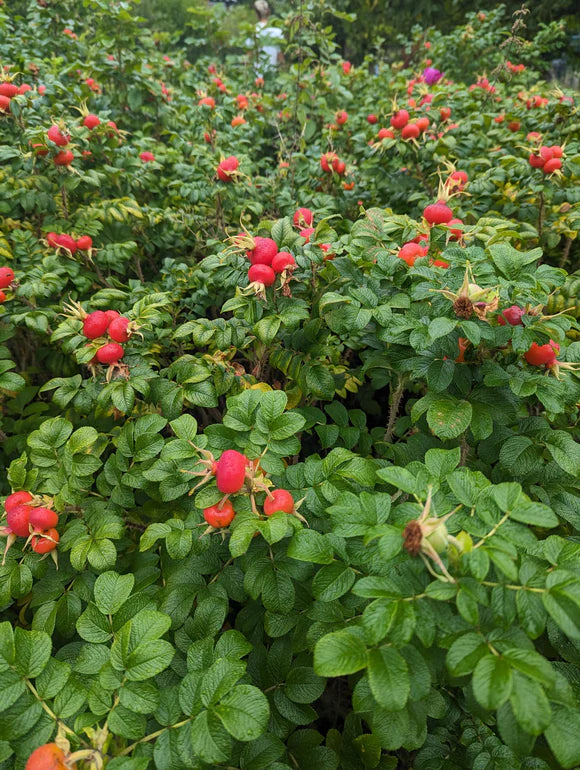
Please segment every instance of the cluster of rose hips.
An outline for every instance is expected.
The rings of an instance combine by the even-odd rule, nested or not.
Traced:
[[[401,131],[401,139],[406,140],[417,139],[420,135],[426,131],[430,124],[429,120],[425,115],[413,121],[410,120],[409,112],[405,109],[400,109],[395,111],[390,120],[390,124],[393,129]],[[391,137],[392,132],[388,133],[388,129],[384,129],[382,135],[379,131],[379,139],[388,138],[394,138],[394,133]]]
[[[283,275],[292,271],[296,265],[293,255],[287,251],[279,251],[276,243],[272,238],[258,236],[253,238],[253,247],[246,250],[246,254],[251,263],[248,273],[248,278],[250,285],[259,294],[263,295],[265,287],[273,286],[277,274]]]
[[[345,162],[341,160],[335,152],[326,152],[321,156],[320,163],[322,170],[326,173],[331,173],[335,172],[340,176],[344,176],[346,172],[346,166]]]
[[[544,174],[550,174],[559,171],[562,167],[563,148],[557,144],[553,146],[542,146],[532,151],[528,158],[529,164],[534,168],[542,169]]]
[[[552,371],[558,376],[559,369],[576,370],[578,365],[573,363],[563,363],[558,361],[557,356],[560,351],[560,345],[550,338],[548,343],[539,346],[535,341],[524,354],[524,358],[528,364],[538,367],[542,366]],[[519,326],[523,325],[522,317],[528,312],[533,315],[534,311],[529,311],[516,305],[511,305],[503,310],[497,318],[498,324],[502,326],[508,324],[512,326]]]
[[[59,518],[57,513],[44,505],[45,499],[33,496],[30,492],[24,490],[13,493],[6,498],[4,506],[6,525],[1,528],[1,533],[7,537],[7,541],[4,556],[17,537],[25,538],[30,544],[33,551],[39,554],[46,554],[55,550],[59,541],[59,534],[56,528]]]
[[[25,83],[20,86],[18,86],[9,81],[0,82],[0,113],[7,113],[11,111],[11,100],[14,96],[23,94],[33,89],[30,85]]]
[[[117,310],[95,311],[87,314],[79,304],[72,303],[65,307],[70,317],[82,320],[82,334],[88,339],[92,341],[96,340],[102,343],[97,349],[94,358],[88,363],[92,365],[99,363],[105,365],[115,366],[124,355],[124,349],[120,343],[126,343],[139,327],[128,318],[119,314]],[[106,335],[110,341],[105,342]]]
[[[298,513],[293,497],[287,490],[281,489],[270,490],[271,482],[268,481],[259,465],[259,460],[249,460],[243,453],[230,449],[224,451],[217,461],[210,452],[203,450],[203,458],[199,463],[206,468],[201,472],[183,471],[201,478],[190,494],[214,477],[217,488],[223,496],[219,502],[203,510],[203,516],[210,529],[222,529],[229,526],[235,517],[235,511],[229,496],[242,492],[249,495],[253,512],[260,517],[255,498],[255,494],[266,493],[266,498],[262,506],[264,515],[269,516],[279,511],[302,518]]]
[[[472,91],[476,89],[481,89],[486,91],[491,94],[496,93],[496,87],[490,84],[488,78],[484,77],[479,77],[476,83],[469,86],[469,91]]]
[[[548,98],[537,95],[533,97],[526,100],[526,107],[528,110],[536,108],[539,108],[547,106],[549,102]]]
[[[6,288],[11,288],[15,280],[15,275],[12,269],[8,266],[0,267],[0,305],[6,301],[6,294],[2,290]]]
[[[522,64],[514,65],[510,60],[506,61],[506,66],[511,72],[516,73],[523,72],[526,68],[524,64]]]
[[[63,132],[59,126],[54,124],[47,130],[47,137],[49,141],[58,147],[65,147],[70,143],[71,139],[70,135]],[[53,162],[58,166],[67,166],[71,165],[74,159],[74,153],[69,149],[65,150],[60,150],[53,158]],[[46,152],[39,151],[38,154],[46,154]]]
[[[46,237],[47,244],[56,249],[63,248],[70,252],[73,256],[78,250],[85,251],[92,251],[93,242],[91,237],[87,235],[83,235],[76,239],[72,236],[68,234],[58,234],[53,232],[49,232]]]

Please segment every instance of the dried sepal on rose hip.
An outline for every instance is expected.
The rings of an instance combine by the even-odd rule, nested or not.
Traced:
[[[441,554],[445,553],[451,542],[458,552],[462,551],[462,543],[447,532],[446,522],[458,509],[454,510],[442,517],[431,516],[432,488],[429,487],[427,498],[422,512],[419,518],[409,521],[403,531],[403,548],[412,556],[420,556],[428,570],[432,574],[438,579],[448,582],[455,583],[455,579],[450,575],[441,558]],[[432,560],[440,570],[442,575],[435,573],[429,563],[428,559]]]
[[[471,265],[467,263],[464,279],[457,293],[447,289],[431,289],[434,293],[439,293],[453,302],[453,309],[457,318],[470,319],[474,313],[481,321],[488,321],[487,314],[497,311],[499,304],[499,293],[496,288],[483,288],[473,282],[473,275]]]

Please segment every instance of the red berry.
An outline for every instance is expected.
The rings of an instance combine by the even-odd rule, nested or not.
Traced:
[[[12,532],[19,537],[28,537],[29,533],[29,519],[31,508],[27,505],[20,505],[10,509],[7,513],[7,524]]]
[[[14,273],[12,269],[8,267],[0,267],[0,288],[8,288],[13,281],[15,277]]]
[[[78,249],[78,245],[74,238],[67,234],[59,234],[61,235],[56,235],[54,239],[57,247],[61,247],[66,249],[71,252],[72,255],[74,255]]]
[[[545,162],[543,169],[544,174],[550,174],[562,168],[562,163],[561,159],[557,158],[553,158]]]
[[[251,283],[260,283],[266,286],[271,286],[275,280],[275,273],[271,266],[262,264],[255,264],[250,267],[248,271],[248,278]]]
[[[512,305],[504,310],[498,318],[499,325],[504,326],[507,321],[511,326],[523,325],[521,319],[525,312],[525,310],[516,305]]]
[[[232,177],[238,168],[239,166],[239,161],[235,156],[231,156],[226,158],[220,162],[217,168],[217,175],[220,180],[224,182],[228,182],[232,181]]]
[[[88,235],[84,235],[77,239],[77,245],[79,249],[83,251],[87,251],[91,249],[93,244],[92,238]]]
[[[524,355],[525,360],[531,365],[536,366],[540,366],[544,365],[549,366],[553,365],[556,361],[556,355],[560,348],[559,345],[552,340],[549,343],[541,346],[534,342],[529,349]]]
[[[563,149],[561,146],[555,145],[551,147],[553,158],[562,158],[563,156]]]
[[[416,122],[416,124],[420,131],[423,132],[427,129],[430,124],[429,118],[425,117],[420,117]]]
[[[540,155],[538,155],[531,153],[528,159],[530,165],[534,168],[543,168],[545,161]]]
[[[131,335],[128,330],[128,326],[131,321],[127,318],[122,316],[118,316],[111,321],[108,327],[108,335],[116,342],[122,343],[128,341]]]
[[[254,248],[250,251],[246,252],[249,259],[252,265],[271,265],[273,259],[279,251],[276,243],[273,239],[259,236],[254,238]]]
[[[210,506],[203,511],[204,518],[207,524],[217,529],[226,527],[231,523],[234,518],[235,514],[232,504],[229,500],[226,500],[220,508],[219,505]]]
[[[32,500],[32,496],[30,492],[24,490],[13,493],[7,497],[4,503],[4,507],[7,512],[19,506],[29,502]]]
[[[385,128],[381,128],[378,133],[378,139],[380,140],[387,139],[385,138],[393,139],[395,138],[395,134],[389,129]]]
[[[341,111],[336,113],[335,120],[338,125],[342,125],[346,123],[348,119],[348,115],[345,111]]]
[[[404,140],[419,138],[421,132],[419,126],[415,123],[408,123],[402,128],[401,135]]]
[[[449,207],[442,201],[438,201],[437,203],[428,205],[424,210],[423,215],[429,224],[447,224],[453,217],[453,213]]]
[[[327,152],[322,155],[320,161],[320,165],[323,171],[328,173],[332,171],[331,165],[336,158],[337,158],[336,153],[332,152]]]
[[[460,239],[463,234],[461,230],[456,228],[450,228],[450,240],[456,241]],[[448,227],[454,224],[463,224],[463,220],[456,218],[452,218],[447,224]]]
[[[459,170],[451,173],[448,180],[448,185],[453,188],[463,189],[468,181],[468,176],[466,172],[461,170]]]
[[[508,123],[508,129],[513,132],[519,131],[520,127],[520,122],[516,121],[511,121],[513,122]]]
[[[443,121],[446,121],[450,119],[451,115],[451,109],[448,107],[443,107],[441,108],[440,109],[440,116]]]
[[[100,120],[98,116],[93,114],[88,114],[83,121],[83,125],[90,130],[91,130],[100,125]]]
[[[303,238],[305,243],[309,243],[311,241],[311,237],[314,232],[315,232],[315,228],[311,227],[309,228],[305,228],[299,231],[299,235]]]
[[[99,363],[108,365],[117,363],[124,355],[124,349],[119,343],[108,343],[97,349],[96,357]]]
[[[264,503],[264,513],[269,516],[278,511],[281,511],[288,514],[292,513],[294,510],[294,500],[291,494],[286,490],[282,489],[278,489],[271,492],[272,497],[267,497]]]
[[[11,98],[15,96],[19,91],[18,86],[8,82],[0,83],[0,95],[6,97]]]
[[[23,83],[18,89],[18,94],[21,95],[25,94],[27,92],[32,90],[32,86],[26,83]]]
[[[58,514],[50,509],[44,507],[30,508],[29,524],[37,531],[46,530],[57,526],[59,517]]]
[[[543,159],[545,161],[551,160],[554,156],[552,148],[547,146],[541,146],[539,151],[540,155]]]
[[[83,333],[86,338],[91,339],[95,339],[104,335],[109,325],[109,320],[104,311],[97,310],[87,315],[83,322]]]
[[[155,158],[154,154],[148,151],[144,151],[139,154],[139,158],[144,162],[154,162]]]
[[[32,550],[38,554],[46,554],[56,549],[60,538],[58,531],[52,527],[31,538],[31,544]],[[56,765],[56,767],[60,767],[60,765]]]
[[[48,743],[37,748],[30,756],[26,764],[25,770],[67,770],[66,759],[65,753],[54,743]]]
[[[345,162],[341,161],[337,158],[335,158],[332,163],[333,170],[341,176],[344,175],[344,174],[346,170],[346,166]]]
[[[8,97],[1,95],[0,96],[0,112],[7,113],[11,111],[10,107],[11,99]]]
[[[117,319],[120,315],[119,311],[114,310],[108,310],[104,312],[106,313],[105,314],[109,320],[109,325],[116,317]]]
[[[4,303],[6,300],[6,295],[4,292],[0,290],[0,304],[4,304]]]
[[[248,464],[248,460],[246,456],[235,450],[225,450],[218,460],[215,474],[217,487],[219,491],[225,494],[237,493],[244,485],[246,469]]]
[[[367,120],[369,124],[373,125],[377,123],[378,121],[378,119],[376,115],[374,114],[370,114],[367,116]]]
[[[47,132],[47,136],[49,140],[58,146],[62,147],[67,145],[70,141],[70,136],[61,132],[60,128],[56,125],[52,125]]]
[[[324,261],[331,261],[337,256],[333,253],[328,253],[331,248],[331,244],[320,244],[320,246],[321,250],[325,253],[324,256]]]
[[[55,165],[62,166],[67,166],[71,165],[74,159],[74,155],[72,151],[68,150],[66,151],[62,151],[55,155],[53,159]]]
[[[309,227],[312,225],[314,217],[313,213],[310,209],[306,208],[300,208],[294,213],[293,220],[294,226]]]
[[[394,113],[390,120],[391,126],[396,129],[402,129],[406,126],[409,121],[409,114],[406,110],[402,109]]]
[[[419,257],[425,256],[428,250],[428,247],[421,247],[418,243],[408,242],[402,246],[398,253],[398,257],[402,259],[411,267],[414,265],[415,260]]]
[[[288,252],[283,251],[276,254],[272,262],[272,269],[277,273],[281,273],[285,270],[296,265],[293,255]]]

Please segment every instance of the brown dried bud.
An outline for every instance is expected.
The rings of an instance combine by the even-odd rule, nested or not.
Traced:
[[[457,317],[467,319],[471,318],[473,311],[473,304],[469,298],[465,296],[459,296],[456,300],[453,305],[453,309]]]
[[[412,556],[418,555],[421,549],[423,534],[421,526],[417,520],[411,520],[406,526],[403,532],[404,541],[403,546],[408,553]]]

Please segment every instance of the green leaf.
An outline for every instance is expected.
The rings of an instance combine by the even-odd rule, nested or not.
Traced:
[[[260,736],[266,729],[268,723],[270,712],[268,700],[261,690],[251,685],[239,685],[226,695],[214,710],[228,732],[236,739],[244,742],[253,740]]]
[[[468,429],[472,416],[472,408],[470,403],[466,401],[446,398],[448,399],[438,399],[430,405],[427,411],[427,421],[431,429],[438,437],[448,439],[456,438]]]
[[[580,713],[577,708],[571,708],[554,702],[551,707],[553,714],[551,724],[545,729],[545,737],[554,755],[562,767],[567,769],[577,768],[580,764]]]
[[[106,615],[114,615],[129,597],[134,585],[135,579],[133,574],[120,575],[112,570],[99,575],[95,583],[94,589],[95,603],[100,611]]]
[[[448,669],[453,676],[462,676],[471,673],[481,659],[488,651],[488,647],[480,635],[472,632],[468,632],[455,640],[449,649],[446,661]]]
[[[304,666],[292,667],[287,676],[284,691],[287,697],[292,701],[296,703],[306,704],[311,703],[318,699],[322,694],[326,685],[325,679],[317,675],[312,668]]]
[[[318,564],[330,564],[333,560],[333,550],[332,546],[325,536],[316,531],[310,529],[306,530],[300,530],[294,534],[290,541],[287,551],[287,555],[292,558],[302,561],[310,562]]]
[[[360,635],[354,630],[344,629],[323,636],[316,644],[314,651],[314,670],[319,676],[334,677],[354,673],[367,667],[367,652],[366,647]]]
[[[432,320],[429,324],[428,333],[431,340],[435,340],[441,337],[449,335],[455,328],[457,324],[457,321],[444,317],[440,317]]]
[[[217,702],[230,691],[244,674],[246,669],[246,664],[240,661],[235,661],[224,658],[220,658],[214,662],[204,674],[201,686],[200,695],[204,706],[209,707]]]
[[[314,597],[319,601],[328,602],[333,601],[348,592],[354,583],[356,577],[354,571],[345,564],[337,562],[324,567],[317,572],[312,582],[312,588]]]
[[[521,728],[532,735],[540,735],[551,722],[552,714],[549,702],[540,683],[529,678],[518,672],[514,672],[513,679],[513,688],[510,697],[510,702],[516,719]]]
[[[508,661],[499,656],[488,654],[477,663],[473,674],[472,685],[475,698],[482,707],[488,710],[495,710],[508,700],[512,691],[513,681],[512,671]]]
[[[381,706],[389,711],[398,711],[405,707],[410,691],[410,680],[406,661],[398,651],[391,647],[383,646],[378,649],[368,650],[368,676],[372,693],[377,702]]]
[[[17,654],[14,663],[15,670],[26,678],[35,678],[41,673],[49,661],[52,649],[52,642],[50,637],[47,633],[40,631],[27,631],[17,626],[14,631],[14,643]]]
[[[563,570],[557,570],[548,575],[546,582],[547,592],[542,594],[542,599],[544,606],[548,613],[560,628],[572,639],[580,639],[580,582],[576,576]]]
[[[510,518],[523,523],[541,527],[550,528],[554,527],[558,525],[558,518],[548,506],[537,502],[525,502],[517,505],[510,513]]]
[[[202,711],[195,719],[191,725],[190,732],[190,740],[193,751],[202,761],[211,764],[224,763],[229,759],[231,748],[231,739],[220,723],[216,715],[207,711]]]

